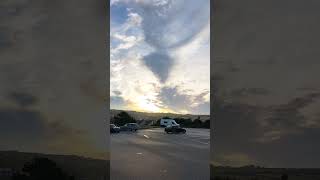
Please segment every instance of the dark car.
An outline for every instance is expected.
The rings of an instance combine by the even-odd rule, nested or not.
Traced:
[[[136,123],[128,123],[123,126],[121,126],[121,131],[137,131],[139,129],[139,125]]]
[[[182,128],[179,126],[168,126],[165,128],[165,132],[168,133],[186,133],[186,129]]]
[[[110,133],[119,133],[120,131],[120,127],[119,127],[114,124],[110,124]]]

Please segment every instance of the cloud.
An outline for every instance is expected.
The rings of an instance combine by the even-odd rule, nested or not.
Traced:
[[[244,96],[261,95],[268,95],[269,93],[269,91],[267,89],[263,88],[241,88],[239,89],[234,90],[230,93],[233,97],[237,96],[239,97]]]
[[[306,126],[310,120],[310,113],[305,114],[304,110],[310,106],[318,107],[319,99],[319,93],[313,92],[294,98],[286,103],[270,106],[250,105],[250,102],[244,101],[233,101],[229,102],[220,96],[215,95],[213,102],[213,123],[212,139],[215,141],[211,145],[214,163],[221,165],[228,165],[235,166],[251,164],[259,165],[269,167],[317,167],[320,165],[314,162],[314,158],[320,158],[314,155],[306,156],[300,158],[301,154],[305,154],[311,149],[319,149],[320,146],[316,145],[315,138],[320,134],[317,133],[320,122],[311,119],[313,126]],[[249,161],[241,161],[241,157],[231,155],[240,153],[244,154],[243,159],[247,156]]]
[[[167,79],[169,75],[170,70],[173,63],[173,59],[165,52],[154,52],[144,57],[144,62],[147,67],[149,67],[152,72],[159,78],[161,82],[165,82]]]
[[[212,105],[214,132],[210,134],[213,141],[211,156],[216,160],[218,154],[243,153],[256,160],[256,164],[271,167],[292,167],[301,168],[320,167],[320,156],[317,152],[320,148],[318,141],[319,137],[319,111],[320,101],[318,95],[320,91],[319,80],[319,63],[319,40],[314,35],[319,33],[320,27],[318,22],[319,12],[316,7],[320,5],[318,1],[305,2],[303,8],[298,1],[290,1],[290,5],[286,2],[266,1],[242,0],[244,1],[220,1],[215,5],[214,46],[212,80],[213,85],[216,90],[212,92],[214,97]],[[237,160],[234,156],[229,163],[232,163],[232,159]]]
[[[133,54],[128,52],[132,51],[131,50],[135,49],[136,52],[135,55],[138,55],[140,51],[139,51],[137,47],[140,47],[143,42],[144,38],[143,34],[140,29],[140,27],[142,19],[139,14],[133,12],[132,13],[130,9],[126,8],[126,13],[128,13],[128,17],[127,18],[123,24],[117,25],[112,26],[110,34],[110,61],[113,62],[117,61],[119,59],[123,59],[124,57],[128,57],[128,56]]]
[[[107,130],[105,123],[106,64],[103,60],[106,56],[105,44],[106,30],[105,12],[103,2],[93,1],[74,1],[68,2],[61,0],[53,1],[29,0],[5,0],[0,2],[1,15],[0,42],[0,83],[1,115],[5,120],[1,119],[0,124],[2,131],[6,124],[16,136],[7,131],[7,143],[17,150],[25,150],[55,153],[72,153],[78,155],[96,156],[97,153],[106,152],[108,145]],[[10,141],[10,138],[16,138],[20,141]],[[86,131],[86,135],[79,133],[81,131]],[[63,135],[70,130],[70,134]],[[51,132],[51,134],[42,134],[46,132]],[[34,129],[35,135],[30,131]]]
[[[209,89],[209,68],[208,64],[210,60],[209,47],[209,6],[205,6],[211,2],[205,0],[201,3],[179,1],[130,1],[121,0],[112,2],[111,8],[126,8],[127,19],[121,24],[115,24],[111,28],[111,62],[112,66],[111,71],[111,92],[116,91],[121,92],[121,102],[118,95],[113,94],[111,106],[122,108],[112,103],[121,103],[125,109],[130,108],[134,108],[134,110],[153,111],[173,111],[168,107],[172,107],[177,111],[182,112],[182,109],[173,107],[169,101],[163,102],[160,94],[168,89],[165,88],[179,86],[179,92],[181,96],[185,96],[186,101],[192,102],[192,108],[185,106],[183,112],[194,113],[208,114],[209,110],[209,92],[205,96],[205,100],[195,97]],[[191,17],[194,23],[188,23]],[[120,12],[122,17],[124,12]],[[122,104],[122,99],[126,103]]]
[[[1,120],[0,125],[0,137],[1,141],[0,150],[15,150],[31,152],[53,153],[65,153],[69,154],[76,153],[83,155],[89,155],[84,152],[79,152],[90,149],[92,145],[87,138],[87,131],[79,129],[75,129],[72,127],[67,125],[64,120],[58,120],[50,122],[46,120],[46,116],[44,116],[41,112],[34,110],[28,110],[17,108],[0,108],[0,116]],[[76,146],[83,148],[82,150],[72,148],[72,146]],[[66,144],[61,145],[63,141]],[[60,144],[56,144],[59,140]],[[72,139],[72,145],[70,143]],[[59,151],[57,152],[57,148]]]
[[[162,105],[169,109],[171,109],[176,112],[181,113],[194,113],[209,114],[210,106],[210,105],[209,101],[205,98],[209,92],[207,91],[201,93],[197,95],[191,95],[185,92],[183,92],[179,91],[179,87],[163,87],[160,92],[158,96],[159,99],[162,103]]]
[[[187,3],[183,1],[180,0],[176,1],[114,1],[110,4],[125,3],[130,7],[131,12],[136,11],[137,17],[141,17],[142,21],[139,21],[144,34],[144,41],[154,49],[152,53],[144,57],[144,61],[150,69],[162,82],[166,81],[170,72],[171,68],[174,63],[174,58],[171,57],[171,54],[174,49],[185,45],[189,42],[207,25],[209,18],[209,1],[205,0],[195,3],[191,2]],[[150,57],[155,58],[151,61],[162,61],[158,62],[150,63]],[[161,72],[156,66],[161,63]],[[191,24],[189,23],[190,19],[193,19]]]
[[[123,108],[127,106],[126,101],[122,97],[118,95],[119,96],[110,96],[110,104],[113,106],[110,108],[114,109],[118,109]]]
[[[36,97],[33,96],[29,94],[22,92],[13,92],[9,94],[9,98],[11,98],[13,100],[19,105],[23,107],[32,105],[37,102],[37,101]]]
[[[113,41],[117,40],[119,41],[117,46],[116,47],[111,49],[111,55],[114,56],[122,50],[127,50],[135,46],[144,39],[142,37],[130,36],[123,35],[115,33],[110,37],[115,39]]]
[[[285,104],[283,104],[266,108],[267,113],[264,113],[259,123],[260,123],[262,131],[262,137],[258,137],[257,141],[262,143],[275,141],[288,136],[292,134],[298,134],[302,133],[306,129],[311,128],[315,128],[320,127],[320,122],[315,121],[311,122],[312,126],[309,126],[310,122],[310,117],[308,114],[304,114],[300,111],[303,109],[314,103],[315,101],[319,100],[320,94],[318,93],[311,93],[301,97],[297,97]]]

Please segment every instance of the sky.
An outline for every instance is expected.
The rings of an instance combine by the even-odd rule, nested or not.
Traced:
[[[111,109],[119,109],[140,111],[147,112],[165,112],[199,114],[210,114],[210,108],[210,12],[210,0],[204,0],[194,1],[190,0],[110,0],[110,26],[110,105]]]
[[[71,154],[104,159],[108,159],[108,133],[105,116],[106,110],[105,95],[107,89],[106,85],[105,41],[107,37],[105,33],[106,25],[104,10],[98,1],[88,1],[84,0],[70,1],[59,0],[51,1],[36,0],[32,1],[24,0],[5,0],[0,2],[0,81],[1,85],[0,90],[0,150],[14,150],[26,152],[32,152],[56,154]]]
[[[320,90],[319,37],[320,25],[316,22],[320,16],[318,9],[319,1],[307,0],[301,7],[301,1],[295,0],[286,1],[266,0],[261,1],[249,0],[238,1],[226,0],[215,3],[213,45],[214,49],[213,60],[213,68],[211,72],[213,86],[212,121],[211,146],[213,164],[240,166],[251,164],[268,167],[303,168],[320,168],[320,145],[319,141],[320,135],[320,120],[319,116],[320,98]]]

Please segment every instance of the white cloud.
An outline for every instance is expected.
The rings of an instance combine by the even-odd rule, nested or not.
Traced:
[[[210,90],[210,47],[209,43],[210,35],[210,24],[208,23],[207,27],[200,33],[196,36],[194,40],[184,46],[181,47],[174,52],[173,52],[176,62],[172,70],[168,80],[167,84],[171,86],[178,83],[182,91],[188,91],[188,94],[193,95],[197,95],[201,93],[206,90]],[[209,101],[209,94],[207,98]]]
[[[203,92],[209,91],[210,73],[209,64],[210,60],[209,47],[209,16],[206,10],[210,10],[208,6],[196,4],[192,1],[185,3],[185,1],[168,1],[164,0],[144,1],[134,1],[116,0],[110,4],[123,3],[127,6],[128,17],[125,23],[111,27],[111,38],[112,42],[111,47],[111,92],[116,91],[121,91],[120,96],[126,104],[123,108],[144,111],[167,111],[185,113],[209,113],[209,93],[203,94]],[[176,92],[170,95],[178,95],[179,103],[172,103],[173,99],[167,99],[164,101],[160,94],[167,88],[175,88]],[[190,21],[190,18],[194,18],[194,21],[190,31],[185,23]],[[195,17],[193,12],[202,8],[207,9],[199,12]],[[150,57],[147,64],[146,57]],[[161,61],[166,57],[166,61]],[[206,3],[210,1],[204,0]],[[185,11],[181,11],[185,7]]]
[[[111,34],[111,38],[114,38],[119,40],[122,42],[116,47],[111,49],[111,53],[114,55],[116,53],[120,50],[124,50],[129,49],[133,47],[143,40],[143,37],[139,36],[129,36],[123,35],[116,33],[112,35]]]

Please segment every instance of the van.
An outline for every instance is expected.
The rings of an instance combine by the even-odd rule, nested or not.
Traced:
[[[161,127],[174,126],[180,126],[175,120],[171,119],[161,119],[160,121],[160,125]]]

